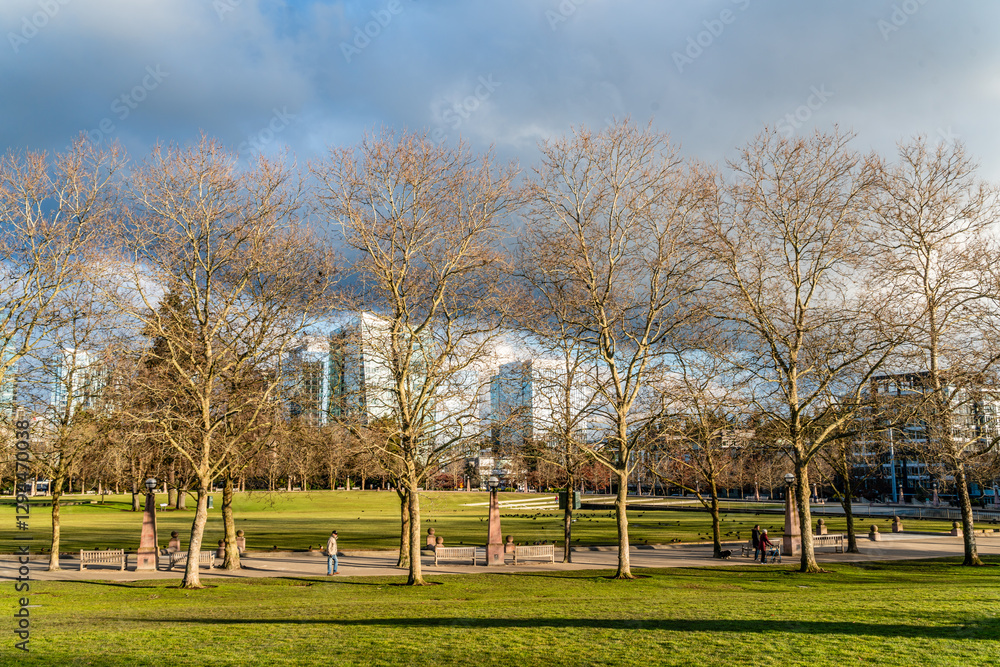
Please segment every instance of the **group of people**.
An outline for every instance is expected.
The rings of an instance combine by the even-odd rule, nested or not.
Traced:
[[[768,537],[766,529],[761,530],[759,524],[753,526],[752,533],[752,544],[754,548],[754,560],[756,561],[759,553],[761,563],[764,564],[770,551],[774,551],[773,544]]]

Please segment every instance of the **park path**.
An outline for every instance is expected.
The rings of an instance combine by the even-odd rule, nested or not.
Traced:
[[[943,534],[886,534],[881,542],[860,541],[861,554],[838,554],[822,548],[816,552],[820,563],[835,563],[928,558],[959,556],[963,553],[962,539]],[[233,572],[202,568],[202,578],[279,577],[309,577],[326,576],[326,557],[317,552],[250,552],[243,557],[243,570]],[[617,566],[617,550],[612,547],[584,548],[574,549],[572,564],[539,562],[491,568],[450,563],[434,567],[431,556],[423,555],[425,575],[501,573],[612,569]],[[727,543],[736,554],[729,560],[712,559],[711,544],[689,544],[634,547],[631,552],[632,568],[658,568],[751,565],[752,561],[739,555],[740,543]],[[106,567],[91,567],[81,572],[75,557],[63,558],[63,571],[47,572],[47,557],[40,556],[30,561],[31,581],[128,581],[152,579],[181,579],[184,568],[151,572],[122,571]],[[341,577],[402,576],[406,572],[395,567],[396,552],[348,552],[339,558]],[[980,555],[1000,555],[1000,534],[976,536]],[[0,580],[16,580],[19,567],[15,556],[5,555],[0,558]],[[797,558],[785,557],[784,565],[797,563]],[[165,559],[161,559],[161,568],[165,568]],[[561,558],[561,551],[557,550],[557,559]]]

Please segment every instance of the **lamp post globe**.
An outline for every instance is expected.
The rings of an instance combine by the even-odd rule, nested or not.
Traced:
[[[152,493],[156,487],[158,481],[154,478],[151,477],[145,480],[144,484],[147,489],[148,493]]]
[[[786,483],[786,484],[790,486],[794,481],[795,479],[795,475],[791,473],[787,473],[784,475],[784,479]]]
[[[499,478],[495,475],[491,475],[488,479],[488,485],[490,490],[494,490],[498,488],[499,484]]]

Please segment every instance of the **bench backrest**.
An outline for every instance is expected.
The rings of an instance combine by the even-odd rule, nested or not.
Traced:
[[[215,552],[211,550],[203,550],[199,552],[199,564],[213,563],[214,565]],[[169,553],[170,561],[172,564],[186,559],[188,554],[187,550]]]
[[[476,551],[476,547],[435,547],[435,554],[440,558],[470,558],[475,556]]]
[[[546,545],[519,545],[515,547],[516,554],[520,556],[548,556],[554,554],[554,545],[550,544]]]
[[[117,550],[96,550],[90,551],[80,550],[80,561],[87,562],[99,563],[117,561],[124,557],[124,549]]]

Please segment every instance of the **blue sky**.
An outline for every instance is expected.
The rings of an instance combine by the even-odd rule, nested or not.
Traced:
[[[365,130],[382,125],[428,131],[440,141],[454,142],[461,136],[480,149],[494,144],[499,155],[531,167],[539,140],[564,134],[574,125],[602,126],[609,118],[627,116],[667,132],[690,155],[718,164],[769,123],[788,135],[838,125],[858,132],[857,148],[890,152],[896,140],[920,133],[945,142],[960,138],[983,163],[982,175],[1000,181],[1000,139],[995,129],[1000,91],[1000,3],[934,0],[817,2],[746,0],[689,1],[647,0],[374,0],[367,2],[248,0],[4,0],[0,5],[0,74],[5,88],[0,100],[0,149],[61,149],[83,131],[100,140],[118,140],[137,158],[156,142],[192,142],[204,131],[247,155],[291,150],[301,164],[322,154],[328,144],[355,144]]]

